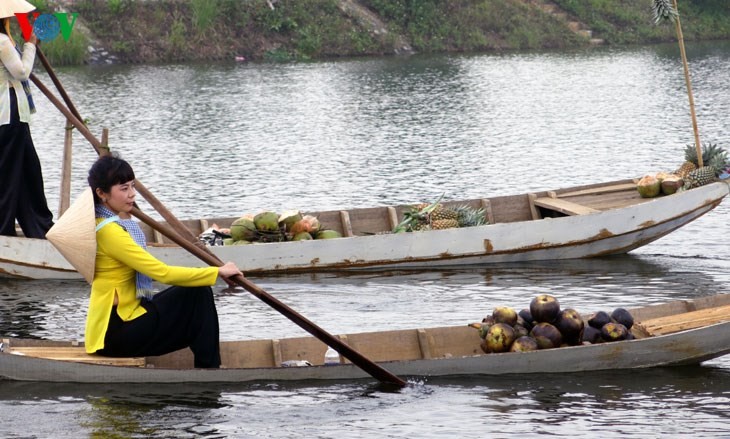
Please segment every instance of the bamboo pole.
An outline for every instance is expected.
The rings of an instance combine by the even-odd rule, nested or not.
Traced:
[[[64,142],[61,176],[59,207],[58,217],[59,217],[67,210],[70,205],[71,174],[72,172],[72,134],[73,126],[70,121],[67,120],[65,125]]]
[[[689,100],[690,111],[698,160],[698,168],[703,166],[702,152],[696,116],[695,111],[695,107],[689,69],[684,43],[683,35],[679,15],[678,4],[677,0],[673,0],[674,8],[677,13],[675,23],[681,57],[682,59],[685,79]]]

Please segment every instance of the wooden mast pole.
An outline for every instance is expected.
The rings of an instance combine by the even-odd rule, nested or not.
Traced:
[[[677,0],[673,0],[674,8],[677,13],[675,20],[675,24],[681,56],[683,64],[685,80],[688,93],[691,118],[693,129],[698,160],[698,168],[703,166],[702,152],[696,116],[694,100],[688,63],[685,48],[683,36],[678,9],[678,4]]]

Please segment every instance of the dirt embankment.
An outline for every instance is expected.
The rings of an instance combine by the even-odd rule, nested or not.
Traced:
[[[410,43],[405,36],[393,33],[381,18],[356,0],[227,0],[149,0],[145,1],[123,0],[58,0],[57,4],[66,11],[80,13],[74,32],[81,32],[88,38],[90,47],[87,61],[91,63],[125,62],[129,63],[210,60],[239,58],[252,59],[303,59],[338,56],[354,56],[407,53],[412,51]]]

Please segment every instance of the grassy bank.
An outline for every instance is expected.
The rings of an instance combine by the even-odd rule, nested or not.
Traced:
[[[131,63],[231,59],[238,55],[249,59],[296,60],[346,56],[369,56],[395,53],[404,40],[415,52],[473,52],[503,50],[577,47],[588,44],[587,38],[578,36],[567,28],[566,21],[549,14],[525,0],[272,0],[76,0],[67,3],[67,10],[79,13],[79,20],[91,31],[91,44],[81,31],[75,29],[69,42],[59,39],[42,47],[55,64],[80,64],[86,56],[85,49],[89,44],[100,46],[113,53],[122,61]],[[595,36],[611,44],[651,43],[674,40],[676,34],[670,25],[655,26],[652,20],[649,0],[554,0],[556,4],[592,29]],[[683,30],[687,40],[730,39],[730,3],[726,0],[680,0]],[[52,0],[33,0],[41,12],[53,12]]]
[[[554,0],[554,2],[589,26],[597,37],[604,39],[608,44],[630,44],[676,41],[675,27],[669,23],[654,26],[649,0]],[[683,33],[685,40],[703,40],[730,39],[730,0],[679,0],[678,4]]]

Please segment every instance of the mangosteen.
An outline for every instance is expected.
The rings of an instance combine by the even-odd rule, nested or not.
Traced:
[[[607,312],[603,311],[598,311],[591,316],[588,320],[588,324],[593,327],[600,330],[604,325],[611,322],[611,318]]]
[[[540,349],[546,349],[558,347],[562,344],[562,336],[560,332],[556,327],[549,323],[542,322],[535,325],[531,330],[530,334],[537,342]]]
[[[582,342],[587,342],[591,344],[594,344],[602,342],[601,335],[601,330],[589,325],[584,327],[582,338]]]
[[[534,324],[534,321],[531,313],[529,309],[525,308],[526,309],[522,309],[518,314],[518,317],[522,318],[530,327]],[[525,327],[529,327],[526,324]]]
[[[492,352],[507,352],[516,338],[514,329],[510,326],[504,323],[496,323],[489,328],[485,340],[488,349]]]
[[[527,336],[521,336],[514,341],[510,349],[510,352],[520,352],[535,351],[539,349],[537,342],[533,337]]]
[[[492,315],[495,323],[504,323],[508,325],[513,326],[517,321],[517,314],[512,308],[508,307],[496,307],[493,311]]]
[[[582,340],[582,334],[585,325],[581,316],[575,309],[568,308],[561,311],[556,318],[554,325],[560,332],[565,343],[569,345],[578,345]]]
[[[518,338],[522,336],[526,336],[529,335],[529,331],[525,326],[518,324],[516,324],[512,327],[515,331],[516,337]]]
[[[558,300],[554,297],[548,294],[542,294],[533,299],[530,304],[530,312],[534,322],[538,322],[553,323],[560,311],[560,306]]]
[[[611,313],[610,317],[615,321],[625,326],[628,331],[633,326],[634,320],[632,316],[629,311],[623,308],[617,308]]]
[[[604,325],[601,329],[601,338],[606,341],[610,342],[614,341],[618,341],[626,339],[628,332],[625,326],[619,323],[611,322]]]

